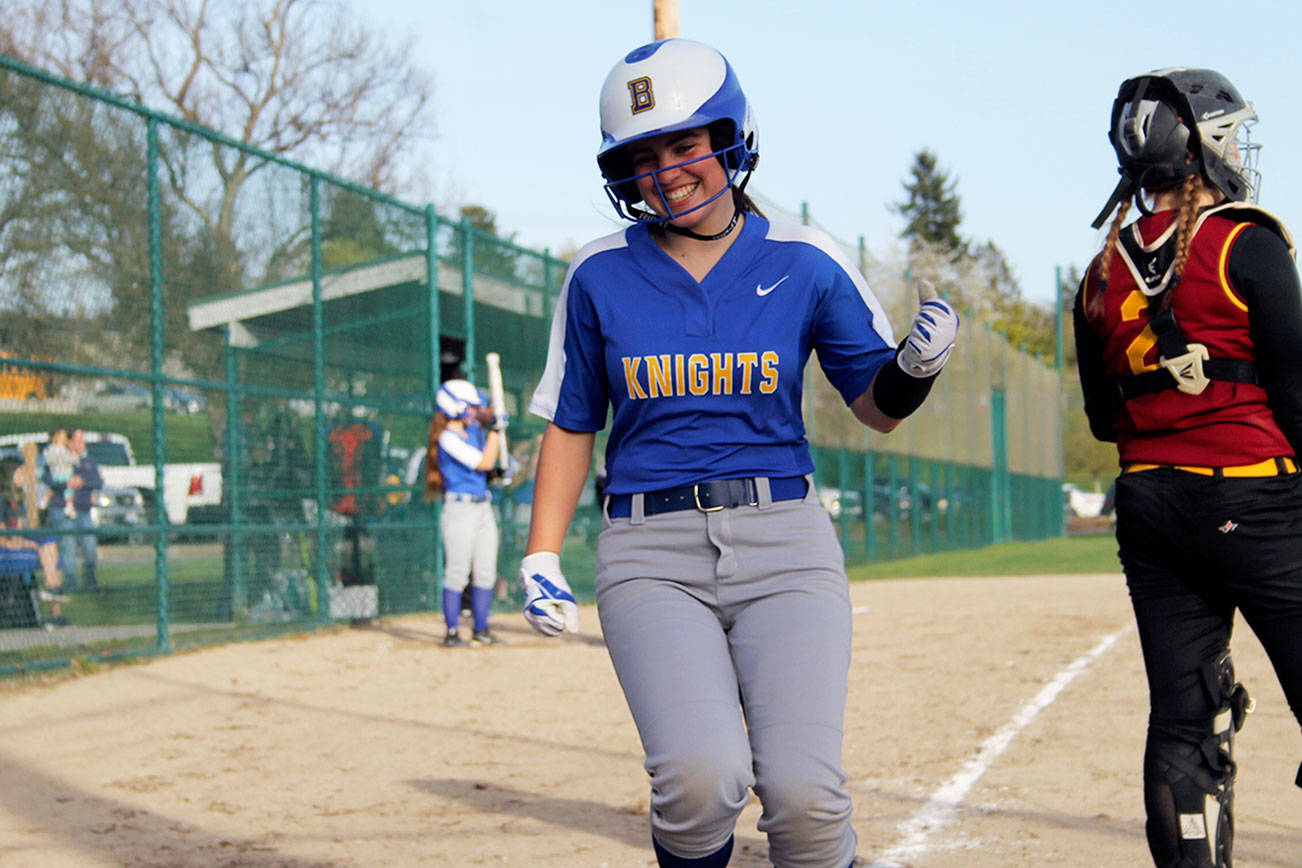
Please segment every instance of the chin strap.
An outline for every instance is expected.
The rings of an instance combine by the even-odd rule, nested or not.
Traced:
[[[1091,224],[1092,228],[1098,230],[1118,206],[1135,192],[1136,188],[1134,181],[1123,172],[1121,178],[1112,193],[1106,204]]]

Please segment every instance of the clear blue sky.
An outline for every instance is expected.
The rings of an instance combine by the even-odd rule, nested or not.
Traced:
[[[1298,86],[1302,5],[1295,0],[1144,2],[1103,0],[1087,3],[933,0],[891,3],[832,0],[680,0],[681,35],[711,44],[728,56],[757,114],[762,158],[751,187],[794,213],[806,201],[817,223],[847,244],[863,236],[873,254],[885,254],[903,225],[887,205],[899,199],[914,152],[929,147],[957,182],[966,237],[994,241],[1006,253],[1029,300],[1051,299],[1055,266],[1084,265],[1101,240],[1088,226],[1116,181],[1114,157],[1106,137],[1110,104],[1122,79],[1161,66],[1205,66],[1224,72],[1257,107],[1264,179],[1261,204],[1302,233],[1302,91]],[[600,139],[596,96],[607,72],[627,50],[652,39],[652,0],[499,0],[485,4],[461,0],[354,0],[371,26],[391,35],[415,34],[418,62],[433,75],[438,132],[429,169],[436,205],[482,204],[497,214],[499,227],[525,245],[563,250],[617,228],[593,158]]]

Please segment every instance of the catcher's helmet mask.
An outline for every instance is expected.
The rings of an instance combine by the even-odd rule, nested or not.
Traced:
[[[1144,201],[1144,193],[1167,188],[1196,173],[1232,201],[1257,201],[1261,176],[1254,166],[1260,145],[1250,142],[1249,128],[1258,119],[1253,108],[1222,74],[1209,69],[1175,68],[1150,72],[1123,82],[1113,103],[1109,139],[1117,156],[1121,178],[1111,197],[1092,225],[1097,229],[1120,202],[1133,195],[1137,205],[1144,214],[1152,213]]]
[[[706,206],[730,190],[742,191],[758,161],[757,132],[751,108],[729,63],[716,49],[690,39],[667,39],[641,46],[628,54],[611,70],[601,90],[600,109],[602,140],[597,157],[608,197],[619,216],[630,221],[664,224]],[[727,184],[707,200],[679,213],[668,207],[665,216],[634,206],[644,200],[637,188],[637,180],[650,176],[659,192],[658,174],[711,156],[718,159],[727,173]],[[712,153],[704,157],[634,175],[628,148],[630,144],[659,135],[705,127],[709,131]]]

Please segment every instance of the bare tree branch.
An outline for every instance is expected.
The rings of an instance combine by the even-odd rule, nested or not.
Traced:
[[[431,82],[413,63],[411,41],[392,45],[367,28],[341,0],[59,0],[10,0],[5,23],[0,21],[0,48],[38,65],[133,98],[268,151],[312,163],[362,183],[380,183],[391,189],[403,173],[402,157],[412,145],[432,137]],[[226,166],[228,181],[248,176],[250,167]]]

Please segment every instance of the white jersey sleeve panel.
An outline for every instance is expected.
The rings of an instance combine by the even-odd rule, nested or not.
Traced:
[[[807,225],[771,222],[766,236],[769,240],[785,242],[801,242],[814,247],[823,252],[839,265],[853,283],[861,298],[872,314],[872,327],[887,345],[893,347],[897,344],[889,320],[877,297],[858,268],[846,255],[842,246],[822,230]]]
[[[445,429],[441,434],[438,441],[439,448],[454,460],[472,470],[478,467],[483,457],[483,452],[451,430]]]
[[[570,264],[556,304],[550,329],[547,359],[543,374],[528,406],[528,411],[549,421],[554,419],[564,378],[566,358],[565,354],[566,320],[570,285],[574,274],[584,261],[599,253],[626,246],[625,228],[617,232],[592,241],[580,249]]]

